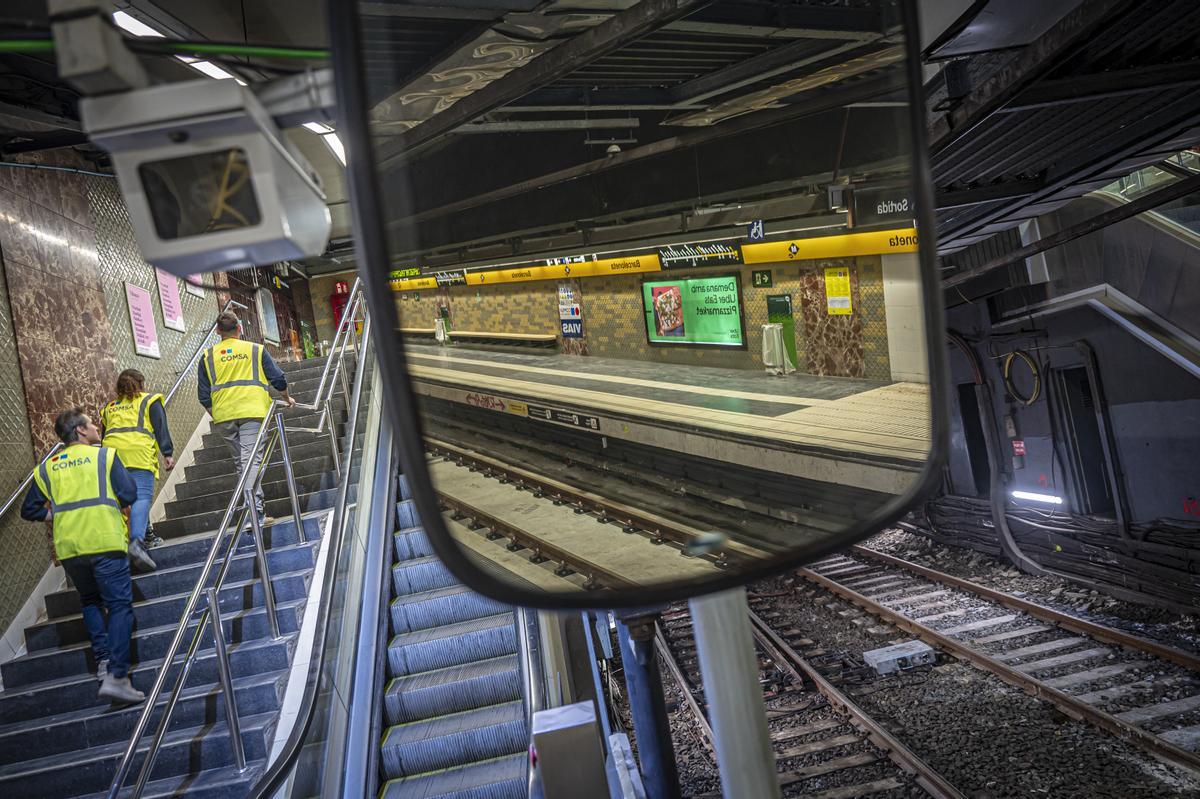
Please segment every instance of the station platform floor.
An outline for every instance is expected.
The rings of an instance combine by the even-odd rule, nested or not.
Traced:
[[[525,354],[411,343],[406,349],[411,374],[418,394],[537,419],[723,461],[762,466],[764,448],[787,456],[772,460],[771,468],[800,476],[896,494],[908,488],[930,447],[928,385],[910,382],[885,382],[801,374],[774,376],[761,371],[565,355]]]

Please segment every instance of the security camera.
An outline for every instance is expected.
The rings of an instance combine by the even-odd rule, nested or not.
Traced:
[[[233,80],[198,80],[85,98],[79,103],[84,126],[91,140],[111,154],[117,178],[127,203],[135,235],[144,258],[155,267],[180,275],[247,267],[320,255],[325,250],[332,223],[318,174],[282,134],[255,94]]]

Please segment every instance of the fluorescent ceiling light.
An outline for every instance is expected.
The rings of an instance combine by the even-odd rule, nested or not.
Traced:
[[[1021,499],[1058,505],[1063,504],[1063,499],[1057,496],[1019,490],[1013,490],[1010,495],[1016,499]]]
[[[236,81],[241,85],[246,86],[246,82],[237,77],[228,71],[208,61],[186,56],[176,56],[177,59],[209,77],[219,80],[228,79],[232,79]]]
[[[340,139],[336,133],[331,132],[321,136],[328,147],[341,164],[345,166],[347,162],[344,146]]]
[[[114,23],[119,27],[127,32],[140,37],[165,38],[166,34],[152,27],[124,11],[118,10],[112,14]],[[205,60],[187,56],[178,55],[176,58],[190,67],[213,79],[234,79],[241,85],[246,86],[246,82],[228,71],[213,63]]]
[[[317,122],[304,123],[303,127],[317,134],[322,135],[334,132],[331,127],[323,123]]]
[[[124,11],[119,10],[113,13],[113,19],[116,25],[122,29],[136,36],[164,38],[165,34],[141,21]]]

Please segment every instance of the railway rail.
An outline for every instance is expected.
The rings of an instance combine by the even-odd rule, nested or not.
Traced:
[[[909,562],[857,546],[848,553],[831,556],[797,571],[802,577],[880,619],[1051,704],[1070,717],[1085,721],[1166,761],[1200,774],[1200,758],[1194,750],[1200,746],[1200,660],[1195,655]]]
[[[873,550],[857,546],[797,571],[800,576],[884,621],[1047,702],[1070,717],[1087,722],[1168,762],[1200,775],[1200,678],[1200,659],[1196,655]],[[427,438],[428,451],[560,505],[567,505],[604,523],[684,548],[705,533],[444,441]],[[559,576],[583,575],[585,589],[615,589],[631,584],[624,577],[565,549],[553,547],[532,531],[516,528],[463,501],[443,496],[444,505],[459,518],[468,517],[471,527],[487,527],[490,539],[507,538],[510,551],[528,550],[531,562],[556,561]],[[730,541],[725,551],[705,557],[721,565],[733,557],[761,557],[767,553]],[[771,660],[781,664],[792,663],[798,674],[807,671],[779,649]],[[755,630],[761,646],[767,647],[766,631]]]
[[[804,796],[816,799],[842,799],[879,794],[894,796],[928,795],[940,799],[961,799],[964,795],[824,677],[795,649],[811,643],[794,630],[778,632],[753,612],[749,616],[764,668],[763,683],[769,686],[765,693],[772,741],[781,770],[778,775],[781,788],[804,785]],[[656,643],[665,668],[679,688],[709,751],[713,751],[712,733],[703,708],[703,690],[695,660],[690,618],[686,608],[676,606],[662,615]]]

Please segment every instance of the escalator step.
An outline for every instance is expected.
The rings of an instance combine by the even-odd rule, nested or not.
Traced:
[[[389,684],[384,697],[387,721],[391,724],[414,721],[518,699],[522,693],[518,659],[514,654],[501,657],[453,667],[394,678]]]
[[[527,745],[526,726],[522,702],[516,701],[395,726],[387,731],[382,747],[382,756],[387,776],[391,778],[450,768],[505,755],[523,752]]]
[[[525,799],[527,792],[526,778],[528,757],[524,752],[463,767],[388,781],[380,795],[380,799],[475,799]]]
[[[423,528],[419,527],[412,527],[400,531],[394,534],[395,557],[398,562],[416,558],[432,556],[434,551]]]
[[[507,612],[493,616],[396,635],[389,644],[388,657],[391,676],[398,676],[448,667],[516,653],[517,647],[513,613]]]
[[[456,585],[457,581],[436,555],[403,561],[397,564],[392,569],[393,583],[395,594],[400,596],[429,591]]]
[[[509,607],[495,600],[478,595],[461,584],[431,591],[399,597],[391,602],[390,611],[393,635],[490,616],[507,611]]]

